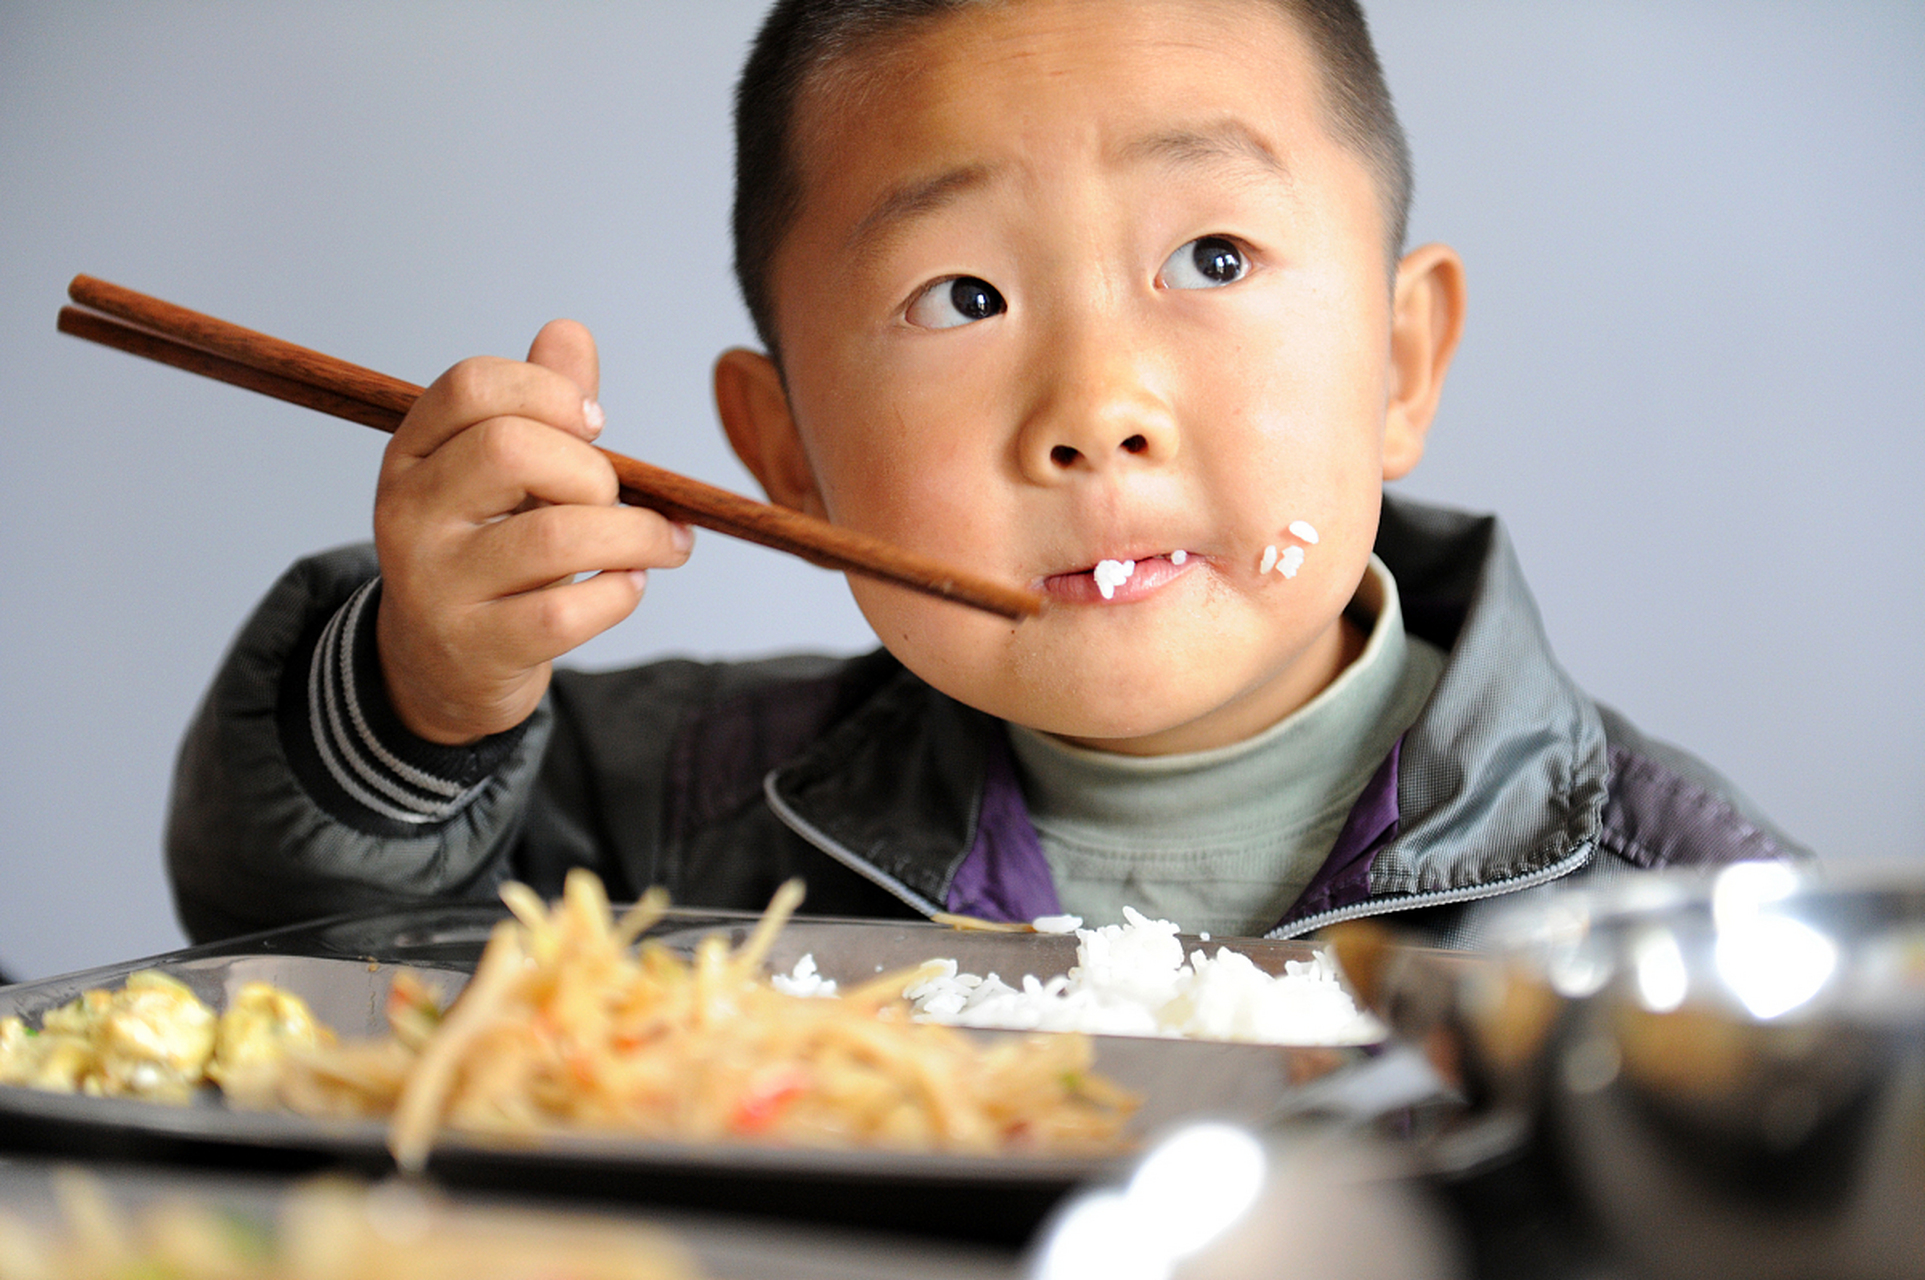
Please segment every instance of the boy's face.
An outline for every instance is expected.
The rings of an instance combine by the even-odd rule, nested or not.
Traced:
[[[1454,256],[1433,250],[1412,304],[1403,280],[1393,307],[1379,198],[1366,165],[1325,131],[1310,46],[1273,7],[1244,0],[1032,0],[965,10],[819,81],[797,116],[803,198],[771,277],[785,381],[749,352],[724,356],[717,385],[731,439],[773,497],[899,544],[1047,594],[1046,612],[1020,626],[857,577],[851,589],[883,643],[930,684],[983,711],[1085,744],[1144,754],[1222,746],[1261,730],[1317,693],[1355,650],[1341,615],[1363,575],[1376,531],[1382,480],[1414,465],[1462,307]],[[1102,561],[1135,561],[1135,573],[1105,598],[1094,568]],[[1295,577],[1261,571],[1267,546],[1303,552]]]

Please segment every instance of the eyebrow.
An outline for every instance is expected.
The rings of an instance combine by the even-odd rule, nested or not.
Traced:
[[[1224,163],[1251,164],[1288,184],[1291,180],[1290,169],[1262,137],[1237,120],[1227,120],[1206,127],[1177,129],[1142,136],[1124,144],[1118,155],[1126,162],[1156,162],[1178,167],[1198,167]]]
[[[861,220],[851,232],[846,242],[848,251],[861,255],[870,251],[901,224],[942,208],[969,192],[987,185],[996,177],[996,166],[972,164],[946,170],[931,177],[902,184],[889,191]]]
[[[1205,128],[1171,130],[1138,137],[1121,146],[1117,154],[1125,162],[1154,162],[1185,168],[1224,164],[1254,167],[1289,185],[1292,179],[1289,169],[1263,139],[1238,121],[1225,121]],[[946,207],[964,195],[988,185],[999,176],[1001,165],[965,164],[893,187],[857,224],[844,243],[848,252],[861,256],[871,253],[902,224]]]

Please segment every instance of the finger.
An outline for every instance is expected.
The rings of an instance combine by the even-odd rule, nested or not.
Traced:
[[[424,459],[473,425],[495,418],[512,417],[535,421],[585,440],[590,437],[585,401],[580,387],[567,375],[537,365],[491,357],[477,357],[455,364],[425,390],[401,423],[389,448],[390,457]]]
[[[597,346],[591,333],[585,326],[573,320],[557,319],[545,325],[532,342],[527,357],[529,363],[553,370],[571,379],[586,399],[594,402],[599,396],[599,364]]]
[[[509,417],[487,420],[461,433],[396,481],[397,486],[444,513],[447,518],[472,522],[486,521],[515,511],[531,498],[551,503],[608,507],[616,502],[620,487],[608,458],[582,440],[526,419]]]
[[[626,618],[636,608],[646,584],[646,574],[640,571],[608,571],[574,583],[562,583],[488,602],[483,608],[489,613],[488,626],[504,653],[529,666],[560,657]]]
[[[630,507],[549,506],[537,508],[482,527],[476,534],[469,553],[477,572],[473,586],[480,598],[500,598],[526,592],[560,580],[591,572],[677,567],[687,560],[688,551],[677,543],[671,524],[655,513]]]

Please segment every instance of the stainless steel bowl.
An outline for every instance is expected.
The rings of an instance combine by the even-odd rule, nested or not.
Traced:
[[[1457,994],[1457,1014],[1477,1073],[1496,1106],[1528,1114],[1597,1225],[1640,1273],[1670,1277],[1925,1276],[1925,867],[1822,873],[1754,862],[1702,877],[1652,876],[1521,907],[1498,924],[1500,963],[1468,975]]]

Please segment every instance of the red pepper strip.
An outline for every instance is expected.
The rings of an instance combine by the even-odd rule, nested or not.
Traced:
[[[758,1133],[769,1127],[786,1107],[806,1090],[808,1081],[806,1075],[797,1068],[770,1076],[749,1089],[738,1103],[731,1121],[731,1128],[738,1133]]]

